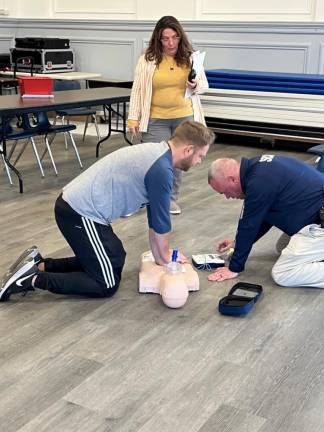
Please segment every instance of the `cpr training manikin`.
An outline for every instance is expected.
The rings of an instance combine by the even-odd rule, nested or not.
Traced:
[[[175,249],[172,255],[172,261],[166,266],[156,265],[152,252],[150,251],[143,253],[141,257],[141,262],[139,276],[139,293],[153,293],[160,294],[165,305],[171,308],[180,308],[186,303],[189,291],[199,291],[199,280],[197,272],[193,268],[191,264],[181,264],[176,261],[177,257],[177,251]]]

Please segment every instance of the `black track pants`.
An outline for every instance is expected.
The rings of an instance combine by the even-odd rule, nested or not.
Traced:
[[[56,259],[47,258],[44,262],[45,266],[45,272],[39,272],[35,282],[35,287],[45,289],[55,293],[70,295],[80,295],[92,297],[111,297],[117,290],[121,279],[121,275],[125,260],[126,253],[120,240],[114,233],[110,225],[102,225],[82,216],[73,210],[63,199],[60,194],[55,205],[55,214],[57,225],[75,254],[75,257]]]

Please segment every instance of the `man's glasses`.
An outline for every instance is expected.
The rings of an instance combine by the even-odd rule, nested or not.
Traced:
[[[161,38],[161,42],[169,42],[169,40],[173,41],[174,42],[179,42],[180,38],[180,36],[173,36],[171,37],[163,37]]]

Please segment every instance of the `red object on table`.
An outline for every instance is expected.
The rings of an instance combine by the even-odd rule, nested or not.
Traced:
[[[26,96],[35,97],[49,97],[53,96],[53,79],[46,77],[19,77],[20,92],[22,97],[28,97]]]

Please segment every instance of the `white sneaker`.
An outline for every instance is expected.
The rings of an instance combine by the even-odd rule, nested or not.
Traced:
[[[181,209],[177,202],[173,200],[171,200],[170,205],[170,214],[177,215],[177,214],[181,214]]]

